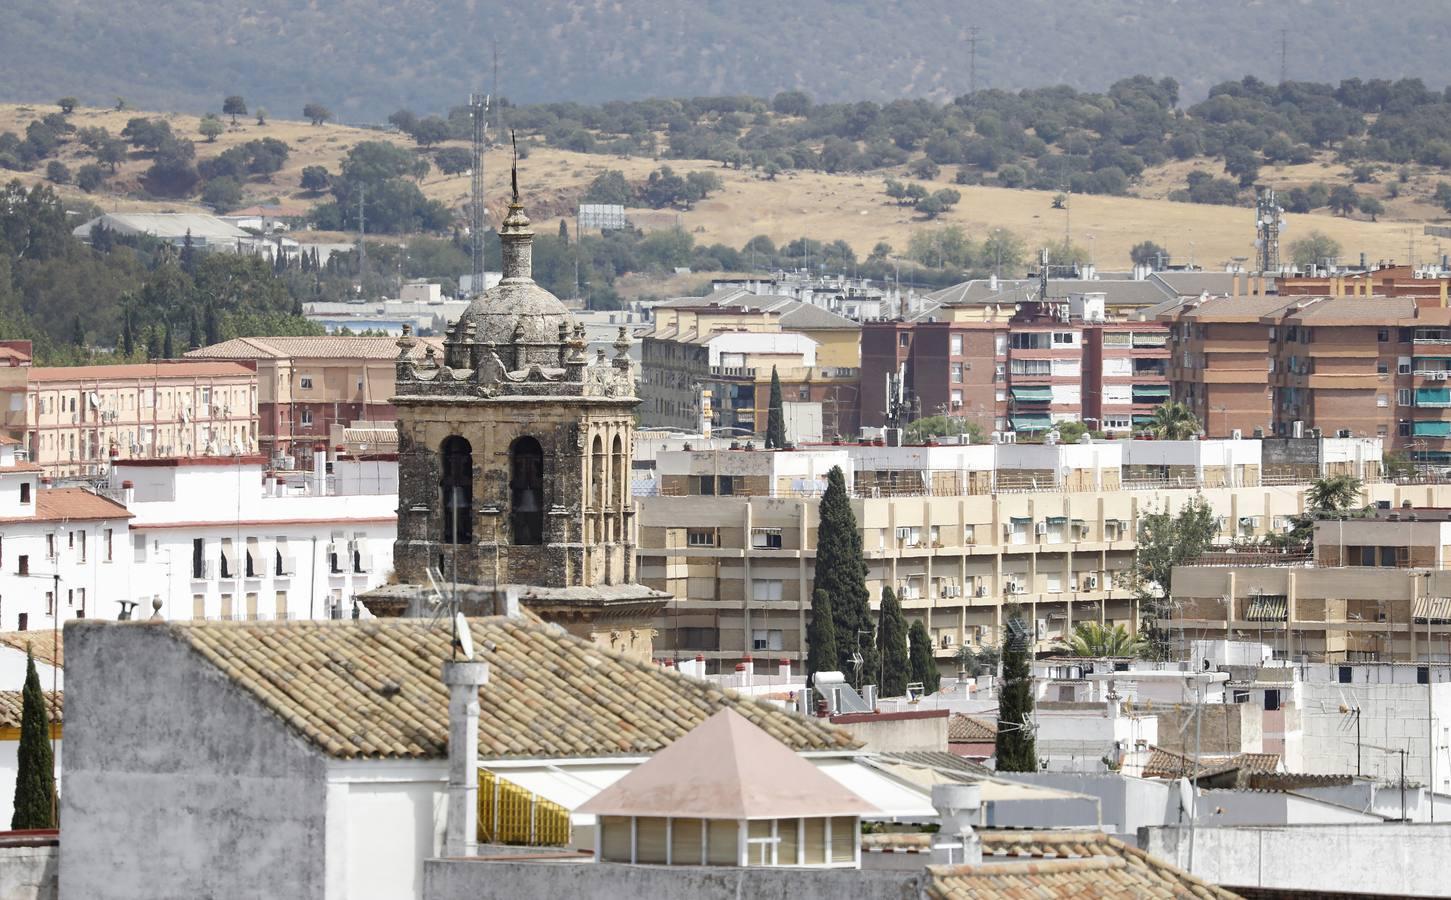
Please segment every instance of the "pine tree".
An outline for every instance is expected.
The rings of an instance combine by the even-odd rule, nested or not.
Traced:
[[[813,591],[811,608],[812,616],[807,629],[808,652],[807,663],[808,675],[814,680],[816,673],[822,671],[836,671],[839,664],[835,635],[832,609],[829,597],[824,590],[818,589]]]
[[[913,622],[909,630],[911,681],[922,683],[926,695],[936,693],[940,685],[940,672],[933,658],[933,647],[930,636],[923,621],[919,619]]]
[[[897,697],[905,695],[909,676],[909,663],[907,625],[900,604],[891,588],[883,587],[879,612],[878,648],[881,671],[879,690],[882,697]]]
[[[765,445],[768,449],[784,447],[785,442],[782,390],[777,368],[773,365],[771,379]]]
[[[1033,690],[1029,655],[1030,635],[1019,608],[1013,607],[1006,611],[1008,622],[1002,657],[1002,683],[999,695],[998,731],[996,741],[996,767],[999,772],[1036,772],[1039,768],[1032,725],[1033,719]]]
[[[123,354],[129,358],[134,353],[135,347],[134,330],[131,310],[128,307],[124,313],[123,319],[122,346]]]
[[[14,811],[10,827],[15,830],[56,828],[55,806],[54,760],[49,737],[49,725],[45,699],[32,655],[27,647],[27,672],[22,695],[21,733],[17,754],[18,769],[14,797]]]
[[[820,501],[814,588],[825,591],[831,607],[838,659],[837,670],[855,676],[856,685],[876,682],[878,670],[874,631],[866,582],[867,568],[863,555],[862,538],[846,491],[844,475],[840,467],[833,467],[828,474],[828,486]],[[862,660],[859,672],[852,664],[852,656],[861,653]]]

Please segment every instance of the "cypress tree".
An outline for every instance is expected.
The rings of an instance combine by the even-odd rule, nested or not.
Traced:
[[[161,335],[157,327],[153,324],[147,328],[147,356],[148,360],[154,360],[160,358],[163,349]]]
[[[72,329],[72,343],[79,348],[84,348],[86,345],[86,336],[84,324],[81,316],[78,314],[74,317]]]
[[[831,606],[838,659],[837,670],[854,677],[854,684],[873,683],[877,680],[878,669],[874,631],[866,582],[867,568],[863,555],[862,538],[846,492],[844,475],[840,467],[833,467],[828,474],[828,486],[820,501],[814,588],[825,592]],[[852,664],[852,656],[859,652],[862,658],[859,672]]]
[[[173,337],[173,333],[171,324],[168,320],[164,325],[162,344],[162,357],[168,359],[175,359]]]
[[[765,445],[767,449],[782,448],[785,443],[782,390],[777,368],[773,364],[771,379]]]
[[[1034,772],[1039,770],[1034,734],[1031,728],[1034,708],[1029,654],[1030,636],[1019,607],[1011,607],[1007,612],[1009,617],[1002,657],[1002,683],[999,693],[998,731],[996,741],[996,766],[998,771]]]
[[[880,695],[884,697],[897,697],[905,695],[909,676],[909,663],[907,625],[900,604],[891,588],[883,587],[879,612],[878,641],[879,661],[881,666]]]
[[[188,335],[188,349],[195,350],[201,346],[201,332],[200,319],[196,307],[193,305],[190,312]]]
[[[807,628],[808,654],[807,663],[808,675],[814,680],[816,673],[820,671],[835,671],[839,663],[831,604],[828,596],[824,590],[816,589],[812,593],[811,620]]]
[[[569,243],[570,237],[567,221],[561,217],[558,235],[561,241],[566,245]]]
[[[14,811],[10,827],[15,830],[56,828],[55,807],[54,759],[49,739],[49,725],[45,699],[31,652],[27,646],[27,672],[22,695],[21,733],[17,754],[18,767],[14,798]]]
[[[933,648],[930,636],[923,621],[919,619],[913,622],[909,630],[911,681],[921,683],[926,694],[936,693],[940,685],[940,672],[933,658]]]
[[[215,309],[209,305],[205,311],[204,330],[206,345],[210,346],[220,342],[219,331],[219,325]]]
[[[123,319],[122,348],[124,355],[129,358],[134,352],[134,333],[132,315],[129,307],[125,310]]]
[[[196,251],[191,231],[188,227],[185,235],[180,254],[180,266],[189,275],[195,276],[196,270]]]

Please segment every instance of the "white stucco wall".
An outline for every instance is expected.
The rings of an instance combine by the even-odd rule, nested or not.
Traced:
[[[422,897],[423,861],[442,853],[446,816],[447,763],[443,760],[422,762],[404,761],[331,761],[328,766],[327,809],[328,900],[393,900]]]

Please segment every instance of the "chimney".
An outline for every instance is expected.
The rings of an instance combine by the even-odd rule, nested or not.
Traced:
[[[313,453],[313,470],[312,475],[313,483],[312,488],[314,496],[323,496],[326,492],[326,484],[327,458],[326,447],[323,443],[314,444]]]
[[[788,683],[792,674],[790,660],[783,658],[778,662],[778,675],[782,680],[783,683]]]
[[[449,776],[445,854],[450,857],[469,857],[477,854],[478,721],[479,717],[478,689],[489,679],[488,663],[476,661],[451,660],[444,663],[441,676],[449,691],[448,715],[449,719],[448,761]]]
[[[982,864],[982,850],[980,840],[973,830],[973,826],[979,822],[981,807],[981,787],[977,782],[932,785],[931,801],[939,816],[940,828],[932,847],[931,862],[938,865],[966,865],[973,866]]]
[[[123,505],[129,508],[134,504],[135,498],[135,492],[133,482],[129,480],[123,480],[121,484]]]

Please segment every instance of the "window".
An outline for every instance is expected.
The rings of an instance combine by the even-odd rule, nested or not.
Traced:
[[[244,573],[247,578],[256,578],[261,576],[263,567],[258,538],[248,536],[245,540],[245,550]]]
[[[133,561],[139,563],[145,563],[147,560],[147,543],[145,535],[137,534],[133,536]]]
[[[961,363],[953,363],[951,366],[951,381],[954,383],[961,383],[963,379],[963,367]]]
[[[722,496],[731,496],[735,494],[734,488],[736,476],[723,475],[718,477],[717,482],[717,493]]]
[[[305,407],[301,411],[300,420],[300,424],[304,426],[311,426],[313,423],[313,415],[311,410]]]
[[[31,503],[31,485],[29,481],[20,482],[20,503],[24,505]]]
[[[909,346],[909,333],[903,332],[899,334],[899,346],[904,348]]]
[[[511,468],[511,498],[510,509],[513,543],[538,545],[544,542],[544,524],[543,451],[539,441],[528,435],[515,440],[510,448]]]
[[[442,529],[442,542],[448,544],[466,544],[472,542],[472,452],[470,443],[460,436],[454,435],[446,438],[441,447],[442,465],[441,491],[443,516]]]
[[[950,351],[951,355],[962,355],[963,351],[963,336],[959,334],[950,335]]]
[[[28,613],[23,612],[18,614],[18,619],[17,630],[22,631],[28,631]]]
[[[29,554],[23,554],[18,556],[18,575],[29,575]]]
[[[1378,329],[1377,336],[1377,342],[1389,342],[1389,328],[1382,327]]]
[[[1398,358],[1397,369],[1398,374],[1411,374],[1412,370],[1411,358],[1406,356],[1402,356]]]
[[[963,535],[964,544],[975,544],[975,525],[969,524],[964,526],[964,537]]]
[[[963,390],[958,389],[951,390],[950,398],[953,408],[961,408],[963,401]]]
[[[715,546],[716,540],[714,529],[687,529],[687,546],[696,547],[711,547]]]
[[[1428,666],[1417,666],[1417,684],[1430,684],[1430,671]]]
[[[782,600],[783,594],[783,581],[778,579],[752,579],[752,601],[769,602],[778,602]]]
[[[1401,388],[1397,390],[1397,404],[1400,406],[1411,406],[1411,389],[1407,388]]]
[[[220,544],[220,565],[219,570],[221,579],[233,578],[234,566],[232,540],[229,538],[222,538]]]
[[[77,618],[84,618],[86,603],[86,588],[78,588],[76,591],[76,597],[74,598],[77,603],[73,603],[77,608]]]
[[[782,633],[781,629],[752,629],[752,649],[756,651],[768,650],[773,651],[783,650]]]
[[[711,627],[683,627],[678,630],[678,644],[682,649],[697,650],[717,650],[719,646],[719,633],[717,628]]]
[[[46,536],[46,559],[56,559],[55,533],[48,533]]]
[[[1380,408],[1384,408],[1388,407],[1388,395],[1384,394],[1376,394],[1376,406]]]
[[[1353,670],[1351,666],[1338,666],[1337,682],[1341,684],[1348,684],[1352,683],[1352,674]]]
[[[113,544],[113,529],[108,528],[104,530],[105,554],[105,562],[112,562],[114,558],[113,553],[114,549]]]
[[[1389,366],[1388,361],[1382,359],[1377,361],[1377,365],[1376,366],[1378,375],[1384,375],[1389,373]]]
[[[299,387],[303,390],[311,390],[313,387],[313,378],[309,375],[301,375],[299,378]]]
[[[55,615],[55,594],[51,591],[45,591],[46,613],[49,617]]]
[[[199,579],[206,577],[205,573],[204,556],[204,539],[200,538],[193,539],[192,558],[192,578]]]
[[[289,618],[288,599],[288,595],[286,591],[276,591],[274,602],[274,615],[276,619],[283,620]]]
[[[781,528],[751,528],[750,533],[750,546],[757,550],[781,550]]]

